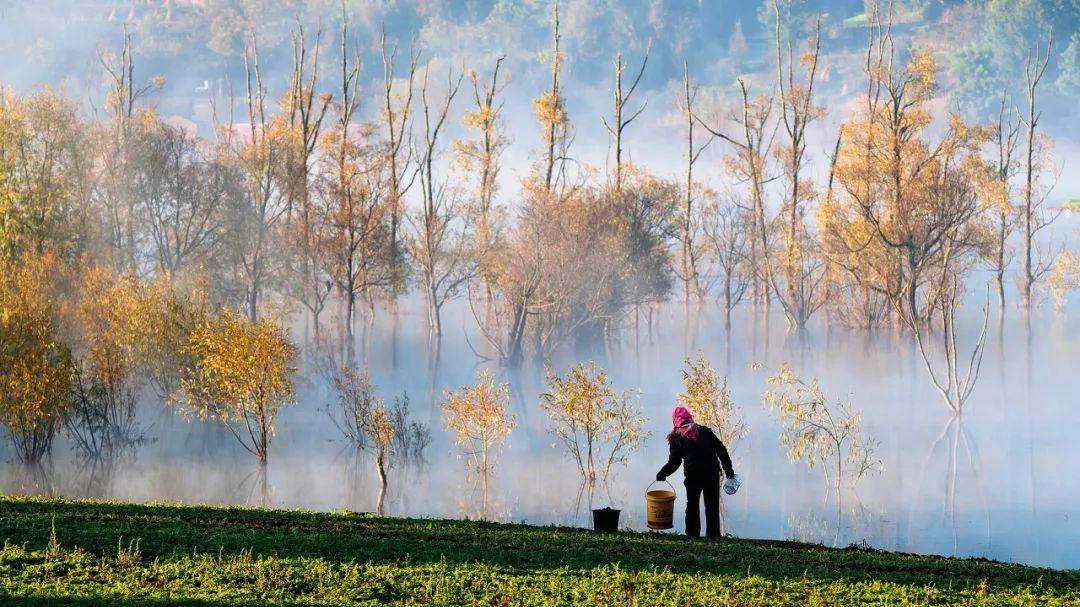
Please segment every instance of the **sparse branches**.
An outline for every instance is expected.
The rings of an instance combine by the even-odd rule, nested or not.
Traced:
[[[750,228],[750,216],[742,206],[735,203],[722,201],[719,197],[713,196],[702,210],[702,228],[705,240],[707,255],[719,274],[714,279],[719,281],[719,293],[717,298],[724,313],[725,329],[731,329],[731,312],[744,298],[753,280],[753,270],[750,264],[747,239]]]
[[[648,103],[647,98],[635,111],[627,107],[640,82],[648,62],[652,42],[647,48],[636,75],[628,87],[624,87],[623,80],[623,74],[628,65],[623,59],[622,54],[618,53],[614,61],[613,112],[612,123],[608,122],[607,118],[602,117],[602,121],[612,140],[612,146],[614,154],[614,190],[617,194],[622,188],[623,166],[623,138],[625,129],[644,111]]]
[[[394,260],[391,299],[404,289],[406,274],[400,261],[404,258],[401,242],[401,226],[405,213],[405,196],[415,181],[416,173],[409,168],[412,163],[411,123],[415,88],[414,84],[421,51],[415,47],[410,48],[405,78],[402,82],[395,76],[398,48],[396,44],[389,46],[384,28],[381,33],[380,44],[383,68],[382,122],[385,129],[385,139],[382,146],[382,163],[386,176],[387,201],[390,215],[390,256]]]
[[[718,437],[732,452],[741,440],[745,438],[749,430],[739,406],[733,402],[730,393],[727,376],[720,376],[700,351],[695,359],[686,359],[682,370],[683,388],[676,398],[677,403],[691,411],[698,423],[715,430]]]
[[[689,76],[688,62],[684,62],[684,72],[682,98],[676,102],[685,121],[686,131],[686,166],[682,208],[679,216],[680,268],[676,273],[683,283],[684,289],[684,304],[688,307],[692,295],[700,298],[703,294],[699,279],[699,271],[697,265],[698,252],[695,246],[694,205],[700,187],[694,182],[694,168],[701,155],[713,141],[714,135],[708,132],[703,143],[697,143],[695,139],[695,127],[699,122],[693,109],[697,94],[697,86],[692,86]]]
[[[549,370],[547,374],[547,390],[541,394],[541,406],[550,418],[548,430],[564,448],[577,466],[583,485],[591,490],[599,479],[606,488],[613,466],[625,464],[627,458],[649,434],[644,429],[644,417],[639,409],[637,396],[630,392],[617,393],[612,387],[605,371],[590,363],[571,368],[563,378]]]
[[[782,425],[780,440],[792,461],[804,461],[811,470],[820,465],[824,469],[826,483],[836,502],[836,537],[838,541],[842,504],[842,490],[845,482],[853,490],[865,474],[882,471],[882,463],[876,456],[876,441],[864,435],[861,428],[861,412],[854,407],[850,393],[846,401],[830,402],[816,380],[804,381],[785,364],[773,375],[768,378],[769,389],[763,394],[763,405],[777,415]]]
[[[478,140],[456,141],[453,146],[460,164],[468,174],[476,175],[475,203],[469,210],[475,224],[477,248],[475,258],[489,295],[494,286],[493,252],[500,243],[500,225],[494,208],[496,195],[498,191],[498,177],[501,167],[501,157],[510,140],[506,133],[502,112],[505,101],[499,98],[505,86],[500,81],[500,69],[505,58],[501,56],[496,59],[489,81],[482,83],[478,74],[474,70],[470,75],[474,107],[464,113],[463,123],[466,128],[478,132]]]
[[[1025,128],[1025,146],[1023,198],[1020,213],[1023,265],[1019,281],[1021,307],[1028,310],[1032,305],[1032,297],[1034,284],[1052,268],[1053,258],[1038,251],[1037,235],[1058,217],[1059,213],[1047,214],[1043,206],[1050,190],[1042,181],[1043,174],[1050,169],[1048,155],[1049,140],[1038,132],[1038,125],[1042,112],[1036,108],[1038,87],[1049,63],[1053,48],[1053,32],[1048,35],[1045,50],[1038,44],[1029,52],[1025,68],[1027,110],[1019,116]]]
[[[558,5],[554,2],[552,22],[552,47],[548,58],[551,74],[549,90],[533,101],[534,114],[542,127],[542,145],[541,172],[546,193],[552,193],[562,175],[570,138],[570,126],[562,90],[561,74],[563,63]]]
[[[817,259],[815,239],[803,222],[804,206],[816,198],[812,183],[806,176],[806,129],[811,123],[824,115],[824,110],[814,104],[813,95],[819,63],[820,47],[820,19],[816,22],[814,35],[809,42],[807,51],[798,62],[803,66],[804,76],[797,80],[793,44],[790,39],[785,41],[781,32],[779,3],[776,6],[775,50],[776,54],[780,117],[786,141],[776,144],[774,152],[781,166],[784,177],[784,195],[782,211],[785,246],[785,253],[778,272],[770,272],[769,275],[790,327],[801,330],[809,319],[827,300],[824,264]]]
[[[380,489],[377,504],[377,512],[383,513],[388,483],[388,471],[396,462],[407,463],[422,461],[425,450],[430,441],[430,434],[427,426],[409,419],[408,397],[404,395],[396,400],[392,407],[387,407],[382,399],[378,397],[366,371],[359,371],[351,367],[346,366],[334,370],[331,378],[332,386],[336,394],[336,403],[328,409],[331,420],[351,444],[372,454],[380,483]]]
[[[509,412],[509,384],[498,383],[490,371],[482,370],[477,373],[476,383],[471,386],[463,386],[455,391],[447,391],[443,402],[444,425],[453,435],[455,443],[466,460],[468,467],[478,476],[482,487],[483,512],[486,516],[488,496],[488,482],[494,471],[494,458],[497,449],[503,445],[516,424],[516,418]]]
[[[313,44],[309,50],[303,26],[298,22],[292,37],[293,64],[288,89],[282,103],[287,120],[283,128],[282,142],[285,152],[282,169],[288,227],[285,236],[299,260],[294,269],[300,301],[311,313],[317,339],[319,335],[319,318],[330,292],[326,266],[327,230],[312,194],[313,179],[313,166],[324,120],[331,105],[332,95],[328,93],[317,93],[322,27],[317,30]]]
[[[476,270],[467,246],[468,215],[458,213],[457,194],[438,174],[436,159],[441,151],[439,139],[445,125],[451,105],[458,92],[463,75],[455,77],[452,70],[447,72],[446,90],[443,99],[437,102],[431,98],[428,67],[424,74],[421,90],[421,100],[424,131],[421,148],[415,152],[418,164],[422,207],[421,212],[411,221],[416,235],[410,241],[412,255],[421,268],[423,291],[428,310],[429,329],[433,335],[442,336],[441,309],[447,300],[458,295]],[[462,224],[456,230],[455,224]]]

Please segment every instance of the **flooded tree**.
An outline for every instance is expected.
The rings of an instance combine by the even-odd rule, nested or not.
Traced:
[[[510,143],[503,117],[505,100],[501,96],[506,85],[500,82],[500,69],[506,57],[500,56],[495,62],[489,81],[482,83],[476,70],[468,75],[472,85],[473,108],[464,112],[462,122],[467,129],[478,133],[478,139],[455,141],[452,145],[458,163],[465,174],[473,176],[475,183],[472,204],[467,206],[472,222],[475,226],[476,242],[474,258],[480,278],[484,284],[486,300],[490,300],[495,286],[494,251],[502,245],[504,217],[496,205],[496,195],[498,191],[498,178],[502,164],[501,157]]]
[[[509,413],[509,383],[498,383],[490,371],[482,370],[477,373],[475,385],[463,386],[454,391],[447,391],[442,405],[444,426],[452,435],[455,443],[466,460],[467,467],[475,476],[481,491],[482,516],[486,516],[489,498],[489,481],[494,473],[494,458],[516,424],[516,417]]]
[[[587,489],[590,501],[597,482],[604,488],[608,488],[613,467],[626,464],[627,459],[648,435],[644,429],[645,419],[639,408],[637,395],[628,391],[618,393],[611,386],[606,371],[591,364],[574,366],[563,377],[548,369],[546,390],[540,395],[542,408],[549,417],[548,432],[557,439],[578,469],[583,490]]]
[[[781,30],[780,8],[776,5],[775,42],[780,123],[785,139],[775,144],[774,151],[783,175],[784,193],[782,208],[784,240],[784,252],[776,272],[769,273],[775,293],[790,327],[801,330],[813,314],[827,302],[828,294],[825,264],[821,261],[815,236],[804,223],[805,207],[817,198],[813,183],[806,174],[808,161],[806,151],[807,129],[810,124],[825,116],[825,109],[815,104],[814,96],[820,53],[820,20],[815,25],[815,31],[799,61],[804,72],[800,79],[796,77],[794,46],[790,39],[784,40]]]
[[[136,421],[136,405],[145,382],[141,366],[146,361],[139,356],[148,353],[139,344],[150,331],[150,325],[162,321],[161,316],[146,314],[144,286],[132,276],[118,277],[100,267],[84,268],[80,290],[81,296],[74,313],[77,342],[71,412],[65,424],[82,458],[93,461],[112,460],[144,438]]]
[[[5,427],[19,461],[28,466],[37,466],[50,453],[53,441],[70,413],[70,399],[72,383],[72,361],[70,349],[59,338],[59,323],[54,315],[59,302],[49,281],[50,274],[60,268],[54,255],[46,255],[39,257],[26,257],[14,262],[0,262],[0,421]]]
[[[733,452],[737,444],[747,436],[749,429],[740,409],[731,398],[727,376],[718,373],[700,351],[694,359],[685,359],[682,374],[682,391],[675,397],[678,404],[685,407],[692,412],[696,421],[716,431],[717,437]]]
[[[780,441],[792,461],[802,461],[811,469],[821,465],[827,486],[826,501],[831,493],[835,501],[836,523],[834,543],[839,540],[842,509],[842,498],[845,485],[853,491],[864,475],[882,471],[882,463],[876,456],[877,443],[861,430],[861,412],[855,408],[850,395],[846,401],[830,402],[815,379],[802,380],[786,365],[768,379],[769,388],[763,395],[763,405],[776,414],[781,425]]]
[[[281,220],[287,216],[288,206],[276,179],[281,170],[286,147],[280,117],[270,116],[257,42],[253,34],[244,52],[246,125],[233,124],[230,107],[230,123],[218,126],[220,151],[228,163],[241,177],[241,195],[239,203],[231,211],[229,219],[228,257],[231,282],[240,283],[240,288],[232,288],[244,305],[248,319],[254,322],[259,318],[260,303],[277,268],[272,262],[272,240]]]
[[[291,285],[297,292],[294,296],[309,310],[317,340],[320,334],[320,317],[330,293],[326,264],[327,230],[313,190],[315,163],[323,125],[332,101],[332,94],[317,92],[322,34],[320,26],[309,49],[303,26],[298,23],[292,37],[292,70],[288,81],[289,85],[282,103],[284,113],[281,142],[284,154],[279,187],[284,193],[288,228],[284,234],[287,243],[292,247],[291,264]]]
[[[940,292],[930,288],[945,273],[954,275],[962,269],[953,262],[961,258],[961,249],[970,250],[978,242],[973,234],[983,208],[976,194],[987,169],[977,151],[986,140],[987,130],[968,126],[958,115],[951,115],[940,137],[930,136],[932,116],[929,105],[937,90],[937,64],[931,53],[915,49],[906,65],[898,61],[890,22],[878,21],[872,29],[866,59],[868,90],[863,107],[843,126],[844,139],[839,148],[834,171],[839,194],[828,199],[819,212],[830,263],[837,264],[858,287],[876,292],[888,301],[896,325],[903,326],[909,317],[925,324]]]
[[[1055,309],[1063,312],[1069,293],[1080,288],[1080,255],[1070,251],[1064,251],[1056,257],[1053,265],[1045,280],[1045,286],[1054,302]]]
[[[994,178],[987,185],[985,195],[988,200],[988,211],[991,215],[994,226],[988,249],[984,256],[987,260],[994,275],[999,309],[999,318],[1003,317],[1005,305],[1005,273],[1012,260],[1014,252],[1009,242],[1010,237],[1016,228],[1017,213],[1013,205],[1013,181],[1019,165],[1016,157],[1021,122],[1018,116],[1013,117],[1007,105],[1007,98],[1003,95],[996,120],[991,126],[990,138],[995,152],[991,159]]]
[[[1042,181],[1045,174],[1053,169],[1053,161],[1049,154],[1051,143],[1047,135],[1038,133],[1038,124],[1042,114],[1037,105],[1037,92],[1050,60],[1053,47],[1053,36],[1049,34],[1044,52],[1039,43],[1029,52],[1025,68],[1026,109],[1020,115],[1023,124],[1025,138],[1022,197],[1020,212],[1020,231],[1022,243],[1022,271],[1019,281],[1021,307],[1026,309],[1032,307],[1032,297],[1034,284],[1051,269],[1053,258],[1047,252],[1039,250],[1038,234],[1053,223],[1058,214],[1048,214],[1044,206],[1050,190]]]
[[[364,296],[374,317],[374,290],[391,286],[397,271],[393,248],[391,213],[386,188],[383,182],[380,150],[378,146],[368,142],[376,127],[356,122],[356,114],[360,106],[360,58],[357,50],[350,63],[347,26],[342,25],[341,50],[342,57],[340,90],[334,108],[335,120],[323,137],[317,185],[321,202],[322,221],[327,231],[329,278],[345,298],[345,323],[347,336],[354,336],[354,321],[358,299]]]
[[[187,412],[203,420],[215,420],[224,425],[243,447],[265,466],[269,446],[274,434],[276,417],[282,407],[292,404],[295,399],[293,376],[296,371],[297,350],[278,323],[268,318],[252,321],[232,311],[226,311],[196,328],[183,350],[193,359],[191,366],[184,369],[181,381],[182,390],[176,402]]]
[[[452,70],[448,71],[444,95],[441,101],[436,103],[429,88],[429,68],[425,69],[421,90],[421,111],[423,123],[423,134],[419,149],[414,154],[417,159],[422,208],[416,216],[410,218],[415,234],[409,241],[411,254],[419,268],[421,286],[426,304],[430,331],[437,339],[442,333],[441,309],[448,299],[458,296],[474,273],[475,263],[470,244],[472,236],[467,214],[461,212],[459,194],[438,172],[436,161],[441,151],[440,136],[443,132],[451,105],[458,92],[463,76],[454,77]]]
[[[105,150],[100,155],[101,165],[97,195],[99,208],[104,211],[103,217],[112,256],[117,267],[129,270],[137,269],[139,261],[139,214],[144,202],[138,188],[138,177],[142,167],[142,141],[146,134],[147,122],[152,122],[154,113],[140,103],[152,92],[165,86],[165,78],[157,75],[145,84],[136,83],[135,56],[131,35],[125,28],[119,53],[112,49],[106,49],[98,53],[98,60],[105,73],[107,90],[104,107],[108,120],[102,127],[98,142]]]
[[[217,249],[225,228],[224,223],[228,210],[235,207],[240,187],[239,176],[233,168],[221,162],[203,140],[181,128],[153,118],[146,124],[139,143],[140,158],[134,178],[140,200],[139,235],[150,244],[150,253],[156,273],[170,280],[178,280],[182,271],[221,259]]]
[[[369,452],[373,457],[380,484],[376,511],[381,514],[385,512],[385,498],[387,493],[389,470],[397,463],[404,464],[421,462],[430,440],[430,433],[426,425],[411,420],[409,414],[408,397],[404,395],[396,399],[392,407],[388,407],[378,396],[367,372],[347,366],[334,370],[331,379],[337,402],[328,409],[331,420],[349,442],[357,448]]]
[[[708,284],[716,283],[718,291],[717,299],[724,315],[724,328],[730,332],[732,311],[744,298],[752,282],[753,271],[747,246],[750,216],[740,205],[722,199],[713,195],[702,210],[702,224],[704,257],[713,268]]]
[[[385,139],[380,143],[381,168],[384,172],[390,227],[390,257],[393,261],[391,268],[394,272],[391,288],[391,300],[404,290],[407,273],[403,264],[405,252],[401,236],[402,225],[405,219],[405,196],[415,182],[416,172],[412,168],[411,124],[416,75],[420,52],[415,48],[410,48],[405,78],[399,81],[395,72],[397,68],[398,48],[396,44],[389,45],[384,28],[381,35],[380,44],[383,69],[383,85],[381,93],[382,114],[380,120],[385,130]]]

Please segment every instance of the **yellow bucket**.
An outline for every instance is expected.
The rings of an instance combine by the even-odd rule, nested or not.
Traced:
[[[673,487],[668,483],[669,489],[652,489],[652,483],[647,489],[646,494],[647,516],[647,528],[656,530],[669,529],[673,528],[673,516],[676,494]]]

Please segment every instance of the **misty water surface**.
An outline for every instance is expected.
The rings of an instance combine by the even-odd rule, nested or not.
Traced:
[[[725,498],[729,532],[741,537],[792,538],[841,544],[862,543],[882,549],[989,558],[1057,567],[1080,567],[1080,478],[1073,472],[1079,456],[1076,364],[1080,357],[1076,320],[1045,310],[1032,317],[1030,334],[1020,316],[1010,309],[1000,330],[993,310],[981,378],[960,420],[953,420],[929,383],[923,363],[908,338],[885,331],[870,335],[815,326],[801,336],[789,335],[777,309],[766,324],[745,307],[736,314],[729,339],[714,305],[686,318],[681,303],[663,307],[651,338],[642,333],[638,350],[628,337],[615,347],[582,353],[562,352],[553,363],[560,372],[579,360],[594,359],[610,371],[615,387],[639,389],[651,436],[612,481],[610,493],[598,491],[592,505],[623,508],[623,527],[644,529],[644,491],[667,456],[664,436],[684,357],[699,350],[730,377],[733,395],[750,425],[749,436],[734,448],[735,467],[745,482],[738,495]],[[373,511],[378,485],[371,457],[348,447],[325,413],[334,396],[310,365],[299,381],[299,403],[281,413],[264,478],[251,458],[221,426],[184,418],[150,397],[140,405],[140,421],[149,440],[106,470],[80,464],[63,437],[44,473],[22,470],[5,444],[2,489],[9,493],[47,493],[141,501],[266,505],[327,510]],[[387,509],[393,516],[470,517],[479,515],[479,499],[441,424],[439,405],[443,391],[471,381],[480,361],[472,349],[482,350],[467,306],[458,301],[448,307],[439,358],[433,366],[421,303],[410,299],[401,306],[396,325],[385,312],[357,335],[356,349],[384,398],[407,392],[416,418],[432,426],[426,466],[392,469]],[[826,487],[821,471],[790,462],[778,443],[779,426],[760,405],[767,373],[786,361],[803,377],[817,376],[832,399],[851,397],[864,414],[864,431],[877,440],[885,471],[860,483],[856,499],[846,495],[840,538],[834,537],[835,506],[824,502]],[[528,365],[519,372],[500,371],[501,380],[512,382],[512,407],[519,423],[497,459],[488,516],[502,520],[588,525],[587,497],[579,505],[576,469],[545,431],[546,419],[538,404],[543,367]],[[973,291],[961,321],[965,351],[979,329],[981,296]],[[676,474],[677,519],[681,519],[683,491]],[[303,341],[303,323],[294,328],[298,341]]]

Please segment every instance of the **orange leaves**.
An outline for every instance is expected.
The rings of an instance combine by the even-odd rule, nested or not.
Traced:
[[[35,463],[48,452],[52,440],[66,416],[69,408],[68,399],[72,380],[70,351],[57,337],[58,327],[53,312],[52,287],[48,280],[58,267],[54,256],[47,255],[40,257],[29,257],[17,262],[0,263],[0,422],[6,426],[20,459],[25,463]]]
[[[203,419],[217,419],[230,428],[246,449],[264,461],[277,413],[281,407],[292,403],[295,398],[292,377],[296,370],[297,349],[288,339],[283,329],[268,318],[253,322],[235,312],[226,312],[197,327],[183,351],[192,357],[193,364],[183,372],[181,403],[187,411]]]
[[[467,458],[470,468],[484,476],[490,474],[490,458],[494,449],[504,444],[508,436],[516,424],[516,418],[508,413],[509,403],[509,384],[497,382],[491,372],[485,369],[478,372],[475,385],[461,387],[455,391],[447,391],[442,404],[444,425],[453,434],[455,443]]]

